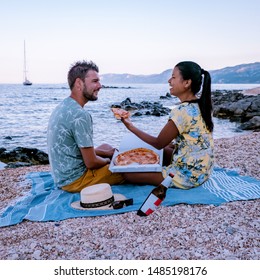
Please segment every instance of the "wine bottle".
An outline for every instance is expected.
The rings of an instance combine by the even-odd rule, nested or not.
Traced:
[[[137,215],[142,216],[147,216],[154,212],[156,208],[160,205],[163,200],[165,199],[167,190],[170,185],[171,185],[172,179],[174,176],[171,172],[158,186],[153,189],[141,206],[137,212]]]

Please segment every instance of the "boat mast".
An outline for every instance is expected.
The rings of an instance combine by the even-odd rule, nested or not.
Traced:
[[[27,73],[26,68],[26,56],[25,43],[25,39],[24,42],[24,81],[28,80],[27,79],[27,78],[26,71]]]
[[[25,43],[25,39],[24,42],[24,80],[23,85],[32,85],[32,83],[27,79],[27,75],[26,72],[27,74],[26,63],[26,52]]]

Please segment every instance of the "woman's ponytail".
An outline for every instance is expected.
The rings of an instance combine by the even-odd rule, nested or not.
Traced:
[[[198,102],[202,117],[205,122],[207,129],[212,133],[214,125],[212,118],[212,112],[211,87],[211,80],[210,73],[201,68],[197,63],[190,61],[183,61],[176,65],[181,73],[184,80],[189,80],[190,78],[192,82],[191,85],[191,90],[194,95],[198,94],[201,88],[202,83],[203,81],[202,91],[201,96]]]
[[[199,105],[201,112],[203,118],[209,131],[213,132],[214,125],[212,119],[212,114],[213,106],[212,108],[211,89],[211,78],[209,72],[204,70],[205,69],[201,69],[201,74],[204,75],[202,90],[201,96],[199,100]]]

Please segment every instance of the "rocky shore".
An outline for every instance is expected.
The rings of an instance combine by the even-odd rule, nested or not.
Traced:
[[[229,91],[223,90],[225,91],[216,91],[212,93],[213,107],[213,116],[219,118],[223,118],[228,119],[231,121],[235,121],[241,123],[240,128],[244,130],[260,130],[260,94],[246,94],[241,91]]]
[[[170,113],[170,109],[168,107],[164,107],[160,102],[155,102],[143,101],[139,103],[132,102],[130,98],[129,97],[119,103],[113,104],[112,103],[111,108],[121,108],[127,111],[133,112],[132,113],[132,117],[137,117],[143,115],[149,116],[148,115],[161,117],[160,116],[168,115]]]
[[[220,206],[206,205],[186,205],[182,204],[170,207],[160,207],[153,215],[146,217],[139,217],[133,212],[117,215],[97,217],[70,219],[58,222],[35,222],[25,221],[17,225],[1,228],[0,233],[0,259],[5,260],[17,259],[22,260],[70,260],[74,259],[93,260],[115,259],[140,260],[162,260],[166,259],[197,260],[260,260],[259,244],[260,240],[259,230],[260,226],[259,213],[260,199],[249,201],[240,201],[224,204]],[[223,167],[235,169],[241,174],[251,176],[259,179],[260,132],[255,132],[243,136],[232,138],[215,140],[215,155],[217,164]],[[30,183],[23,178],[26,173],[34,171],[49,171],[49,165],[38,165],[36,166],[22,167],[14,169],[10,168],[0,170],[1,191],[0,196],[0,213],[7,206],[24,196],[30,189]]]
[[[4,167],[14,168],[26,166],[36,165],[40,165],[49,164],[48,154],[40,150],[35,148],[18,147],[10,151],[8,151],[4,148],[0,148],[0,161],[7,165]]]

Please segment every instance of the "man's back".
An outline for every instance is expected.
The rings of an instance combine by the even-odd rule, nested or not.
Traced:
[[[80,150],[81,147],[93,147],[93,134],[92,119],[90,114],[78,104],[75,100],[69,97],[56,107],[51,116],[49,121],[47,138],[48,140],[48,151],[50,163],[54,180],[58,187],[61,187],[69,184],[77,179],[87,170],[83,160]]]

